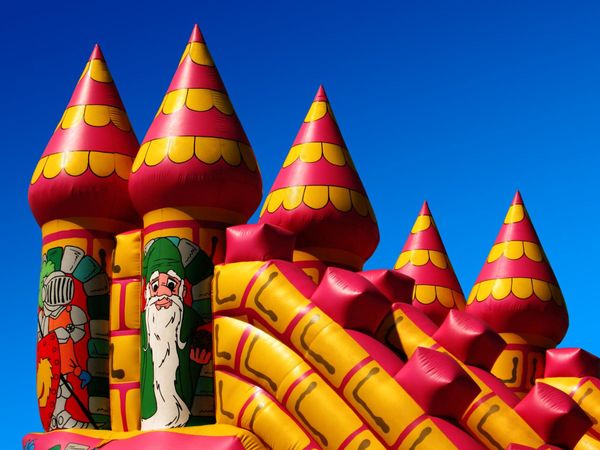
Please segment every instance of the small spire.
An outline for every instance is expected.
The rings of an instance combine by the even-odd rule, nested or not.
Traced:
[[[519,190],[517,190],[515,195],[512,201],[511,205],[524,205],[521,194]]]
[[[93,48],[92,52],[90,56],[89,61],[95,60],[95,59],[104,61],[105,59],[100,47],[101,46],[97,43],[96,43]]]
[[[197,23],[194,26],[188,42],[191,43],[197,42],[198,43],[205,43],[203,36]]]
[[[323,86],[324,85],[320,84],[317,92],[315,96],[313,101],[315,102],[317,101],[321,101],[328,102],[329,101]]]
[[[429,203],[425,200],[423,204],[419,213],[419,216],[431,216],[431,213],[428,204]]]
[[[431,319],[439,325],[452,309],[464,309],[465,300],[463,292],[449,259],[440,235],[429,209],[427,201],[425,201],[422,206],[394,268],[401,273],[414,279],[415,283],[412,300],[412,305],[423,311]]]

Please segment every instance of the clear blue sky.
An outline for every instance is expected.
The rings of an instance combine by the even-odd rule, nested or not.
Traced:
[[[124,2],[55,2],[45,5],[19,1],[3,7],[0,26],[2,142],[5,210],[0,227],[5,267],[16,290],[7,298],[5,322],[0,331],[5,354],[0,377],[4,401],[0,414],[4,440],[14,449],[23,433],[40,429],[35,394],[35,319],[41,237],[27,205],[27,188],[32,171],[66,105],[95,42],[100,42],[137,134],[141,141],[165,92],[195,21],[199,23],[259,161],[266,190],[271,185],[320,82],[325,85],[341,128],[379,220],[382,242],[367,267],[392,267],[423,200],[428,200],[459,278],[467,294],[490,249],[516,188],[520,189],[568,303],[572,325],[563,345],[583,347],[600,354],[598,273],[600,203],[598,182],[600,131],[600,3],[551,1],[439,1],[364,2],[358,7],[347,3],[289,2],[170,2],[142,7]]]

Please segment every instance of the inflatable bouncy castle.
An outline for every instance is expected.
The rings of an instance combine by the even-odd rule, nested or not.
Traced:
[[[600,365],[597,357],[577,348],[556,348],[569,328],[566,303],[519,192],[515,196],[476,283],[465,297],[427,202],[423,204],[393,269],[362,270],[380,240],[376,215],[343,138],[324,89],[320,86],[276,179],[264,199],[258,163],[200,31],[195,27],[160,107],[140,146],[99,46],[95,46],[64,113],[34,171],[29,188],[29,203],[43,234],[37,317],[37,398],[44,433],[30,433],[22,439],[25,450],[142,449],[340,449],[351,450],[398,449],[416,450],[475,449],[600,449]],[[246,223],[260,205],[257,224]]]

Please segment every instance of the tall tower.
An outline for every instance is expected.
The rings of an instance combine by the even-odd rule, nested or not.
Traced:
[[[262,191],[261,177],[252,149],[234,110],[199,28],[195,26],[171,83],[136,157],[129,182],[129,190],[134,206],[143,219],[143,294],[141,320],[142,349],[141,382],[141,430],[156,429],[214,422],[212,364],[212,335],[210,303],[210,285],[214,265],[224,260],[225,227],[246,222],[260,202]]]
[[[465,303],[464,295],[454,271],[427,202],[425,201],[394,267],[401,273],[415,279],[415,285],[412,302],[414,306],[426,313],[435,323],[440,324],[451,309],[464,309]]]
[[[568,329],[568,314],[560,288],[531,221],[519,192],[517,191],[495,242],[468,298],[466,310],[490,324],[504,339],[508,345],[491,371],[518,395],[524,395],[543,374],[545,350],[559,344]]]
[[[277,177],[263,205],[259,222],[277,225],[293,232],[296,236],[295,261],[317,280],[322,275],[323,265],[332,265],[359,270],[374,251],[379,241],[379,233],[376,219],[365,190],[353,163],[336,121],[324,88],[320,86],[302,125]],[[312,261],[315,267],[310,267]]]
[[[42,230],[42,267],[40,281],[37,359],[40,415],[45,429],[107,427],[109,423],[108,378],[108,331],[111,260],[115,234],[135,226],[137,219],[128,195],[127,183],[133,158],[138,148],[138,143],[99,46],[95,46],[66,109],[34,172],[29,189],[29,202],[34,215]]]

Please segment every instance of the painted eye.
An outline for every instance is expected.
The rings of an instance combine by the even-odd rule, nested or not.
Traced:
[[[176,286],[176,282],[173,280],[169,279],[167,282],[167,285],[168,289],[172,291],[175,290]]]
[[[158,283],[159,282],[156,281],[152,282],[151,287],[152,291],[157,291],[158,287]]]

